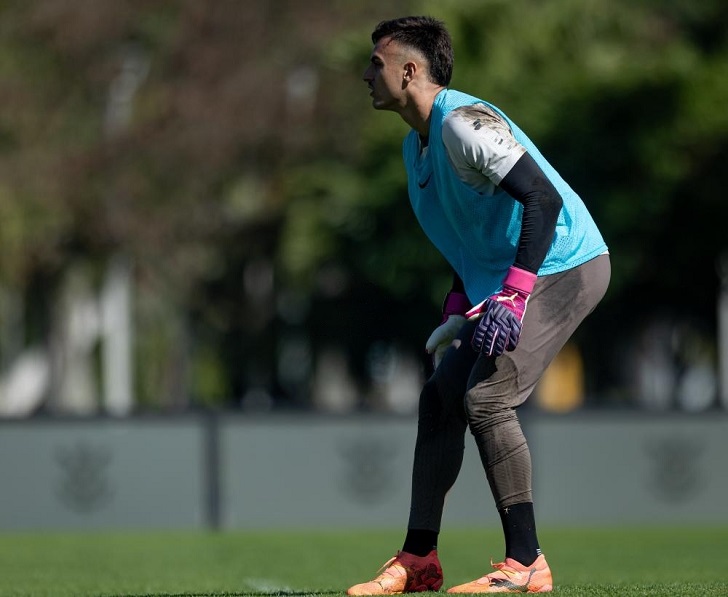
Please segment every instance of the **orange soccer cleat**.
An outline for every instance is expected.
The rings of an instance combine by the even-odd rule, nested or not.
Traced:
[[[552,574],[544,556],[540,555],[530,566],[525,566],[508,557],[504,562],[492,564],[496,571],[486,575],[472,582],[450,588],[447,593],[534,593],[551,592],[553,585]]]
[[[436,551],[432,550],[427,556],[421,557],[401,551],[382,566],[379,575],[371,581],[350,587],[347,591],[348,595],[386,595],[439,590],[443,583],[442,569]]]

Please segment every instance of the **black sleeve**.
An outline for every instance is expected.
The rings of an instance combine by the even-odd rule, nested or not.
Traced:
[[[464,284],[462,280],[457,273],[453,272],[453,283],[450,292],[454,292],[458,293],[465,294]]]
[[[558,192],[538,165],[529,154],[525,153],[502,180],[499,186],[524,206],[521,231],[514,265],[532,273],[537,273],[552,243],[558,218],[563,202]]]

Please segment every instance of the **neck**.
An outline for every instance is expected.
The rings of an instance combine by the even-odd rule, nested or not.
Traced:
[[[400,115],[405,122],[423,138],[427,138],[429,134],[430,119],[433,105],[436,97],[445,87],[438,86],[430,89],[417,96],[411,98],[412,101],[400,111]]]

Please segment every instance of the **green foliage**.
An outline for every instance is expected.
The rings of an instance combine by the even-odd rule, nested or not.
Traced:
[[[407,127],[394,115],[372,111],[361,75],[368,61],[371,30],[380,19],[425,12],[447,21],[457,50],[453,86],[493,102],[519,123],[585,200],[604,233],[613,256],[613,281],[608,297],[590,322],[593,343],[607,343],[613,317],[625,317],[624,325],[637,325],[643,314],[621,307],[646,287],[665,310],[682,308],[683,271],[703,281],[690,292],[696,317],[712,325],[718,282],[714,262],[726,249],[723,163],[728,153],[728,45],[725,35],[728,12],[724,1],[600,0],[428,0],[391,2],[223,2],[212,8],[196,2],[4,2],[0,23],[0,75],[3,79],[4,109],[0,121],[0,281],[28,293],[33,280],[60,280],[76,259],[94,259],[100,266],[117,250],[133,256],[138,275],[191,324],[191,341],[206,358],[196,366],[215,373],[204,387],[246,387],[246,380],[231,381],[247,353],[228,354],[222,365],[210,363],[230,335],[245,337],[244,347],[274,333],[278,314],[253,333],[241,312],[251,309],[251,297],[238,281],[250,263],[265,257],[275,266],[276,293],[305,293],[314,307],[304,326],[313,337],[321,331],[313,314],[319,301],[342,310],[355,321],[353,294],[371,293],[371,301],[395,312],[405,303],[412,303],[387,333],[419,347],[423,339],[411,332],[435,314],[449,283],[449,269],[423,236],[409,210],[400,146]],[[131,101],[129,120],[121,130],[108,129],[108,97],[130,48],[144,56],[150,67]],[[362,354],[375,339],[369,329],[353,324],[347,335],[353,353]],[[334,267],[346,283],[323,288],[322,277]]]

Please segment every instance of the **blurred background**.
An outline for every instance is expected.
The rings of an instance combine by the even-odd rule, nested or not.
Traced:
[[[721,418],[728,408],[728,206],[725,200],[728,141],[728,7],[724,0],[551,0],[367,0],[265,0],[203,2],[190,0],[4,0],[0,5],[0,407],[6,438],[14,421],[123,418],[143,415],[228,414],[253,420],[265,413],[414,415],[428,364],[423,344],[440,319],[440,305],[451,281],[448,267],[426,239],[410,211],[400,147],[407,126],[394,114],[373,111],[361,76],[369,61],[371,29],[381,20],[409,14],[430,14],[445,21],[453,36],[456,60],[452,86],[497,104],[526,131],[587,204],[609,245],[614,276],[607,296],[557,358],[525,409],[539,413],[704,413]]]

